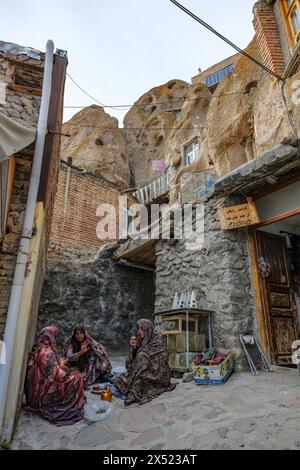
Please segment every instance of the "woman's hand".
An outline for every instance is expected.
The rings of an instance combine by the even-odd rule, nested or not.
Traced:
[[[60,364],[61,367],[66,367],[68,365],[69,361],[67,358],[62,358]]]
[[[87,341],[84,341],[81,345],[81,353],[83,354],[88,352],[89,350],[89,345]]]

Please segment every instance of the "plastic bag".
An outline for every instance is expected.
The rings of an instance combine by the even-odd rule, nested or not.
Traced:
[[[126,373],[127,371],[125,367],[116,367],[112,370],[112,374],[117,378],[119,378],[121,375]]]
[[[104,401],[101,401],[97,402],[87,402],[85,406],[84,407],[84,417],[85,421],[89,424],[103,420],[107,419],[110,415],[112,411],[113,405],[109,402]]]

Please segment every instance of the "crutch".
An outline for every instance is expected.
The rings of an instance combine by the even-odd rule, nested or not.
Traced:
[[[259,341],[255,335],[253,335],[256,345],[261,357],[264,367],[264,368],[266,371],[267,372],[273,372],[273,371],[270,364],[269,363],[262,349]]]
[[[245,341],[244,340],[244,336],[247,336],[242,334],[241,336],[240,334],[240,341],[242,345],[244,351],[249,364],[252,375],[254,376],[258,375],[258,372],[254,363],[246,347]]]

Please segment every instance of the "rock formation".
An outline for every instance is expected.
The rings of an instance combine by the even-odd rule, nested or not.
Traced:
[[[99,106],[94,105],[84,109],[71,118],[63,127],[63,133],[71,135],[68,137],[63,137],[61,154],[63,159],[67,159],[67,157],[72,157],[74,165],[87,169],[97,175],[105,177],[108,180],[116,184],[122,189],[129,187],[130,175],[126,152],[126,145],[122,130],[118,128],[118,121],[109,115]]]
[[[135,183],[137,185],[151,180],[160,173],[153,171],[152,162],[155,160],[166,160],[168,147],[168,137],[173,129],[177,124],[177,116],[184,103],[183,100],[187,97],[188,91],[188,84],[180,80],[172,80],[167,83],[152,89],[141,97],[132,107],[125,117],[124,122],[125,133],[127,142],[127,152]]]
[[[245,57],[241,56],[236,65],[234,71],[223,80],[219,85],[210,104],[205,125],[204,133],[203,152],[209,154],[214,163],[218,176],[222,177],[241,165],[253,159],[258,158],[261,154],[286,138],[294,137],[288,118],[288,114],[281,93],[281,83],[276,79]],[[295,88],[293,88],[299,79],[299,72],[286,82],[286,92],[288,107],[292,110],[292,114],[297,128],[300,123],[300,117],[299,106],[295,106]],[[261,61],[255,38],[245,51],[251,55]]]

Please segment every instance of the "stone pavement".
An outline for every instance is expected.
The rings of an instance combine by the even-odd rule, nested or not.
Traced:
[[[123,406],[123,401],[113,398],[113,412],[108,419],[89,426],[83,421],[73,426],[58,428],[46,422],[39,417],[22,412],[16,434],[11,449],[49,449],[135,450],[139,449],[154,450],[250,449],[300,449],[300,377],[295,369],[276,368],[273,373],[260,372],[259,377],[254,377],[248,373],[234,373],[224,386],[197,386],[192,382],[185,384],[179,379],[171,379],[179,383],[174,391],[162,395],[150,403],[143,406],[133,405],[127,408]],[[99,396],[88,394],[88,400],[99,400]],[[114,365],[120,365],[125,363],[115,359]]]

